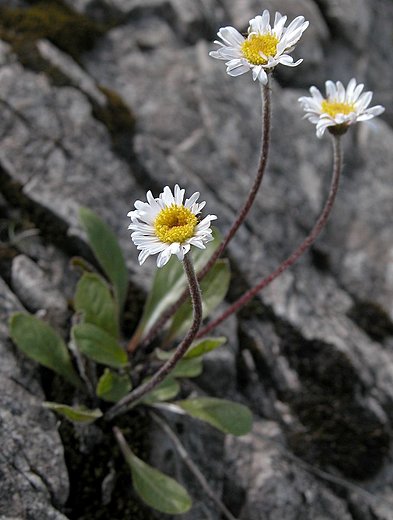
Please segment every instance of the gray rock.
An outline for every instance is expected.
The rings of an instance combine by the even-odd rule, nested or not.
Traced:
[[[367,42],[371,25],[371,3],[366,0],[320,0],[318,3],[328,23],[337,34],[351,45],[363,49]]]
[[[298,518],[314,520],[336,519],[345,520],[351,520],[352,516],[344,502],[333,494],[324,483],[316,480],[313,475],[308,473],[291,458],[287,458],[279,429],[275,423],[264,421],[256,421],[252,432],[247,436],[240,438],[227,437],[226,446],[226,457],[228,464],[227,470],[232,482],[238,487],[244,490],[245,499],[243,504],[236,504],[240,509],[236,513],[240,519],[249,520],[278,520],[283,518],[293,520]],[[227,492],[229,497],[231,492],[229,488]]]
[[[67,302],[62,293],[54,287],[44,272],[40,267],[27,257],[23,255],[19,255],[13,260],[12,267],[12,286],[15,293],[23,303],[26,308],[33,313],[38,311],[45,312],[46,318],[51,324],[57,328],[64,328],[68,314],[68,307]]]
[[[370,2],[372,17],[371,28],[378,27],[378,37],[375,41],[375,45],[369,45],[373,32],[371,31],[367,40],[369,51],[369,58],[367,59],[368,53],[364,53],[364,74],[371,89],[375,90],[375,102],[383,104],[386,108],[385,118],[391,126],[393,123],[393,112],[391,100],[391,85],[393,81],[393,58],[391,53],[387,52],[387,47],[385,42],[391,41],[391,32],[387,20],[391,20],[393,16],[393,4],[388,0],[379,0],[379,2]]]
[[[235,79],[226,76],[224,64],[208,57],[212,37],[220,26],[230,24],[245,30],[248,20],[265,7],[287,13],[291,19],[301,13],[312,22],[295,51],[306,62],[294,69],[277,68],[273,85],[273,132],[269,165],[260,194],[244,226],[227,250],[236,269],[230,298],[273,270],[305,237],[319,213],[328,191],[331,160],[328,138],[317,142],[314,126],[304,120],[297,99],[311,82],[321,87],[325,79],[365,79],[366,88],[375,89],[375,103],[391,101],[390,13],[393,5],[387,0],[337,3],[332,1],[268,2],[263,6],[250,0],[241,2],[115,1],[81,0],[73,5],[90,16],[116,19],[119,25],[108,32],[83,59],[83,69],[70,68],[74,87],[55,88],[44,76],[22,68],[6,43],[0,46],[0,83],[3,107],[0,128],[1,191],[7,196],[10,183],[20,188],[24,205],[52,220],[55,233],[64,235],[64,252],[42,252],[42,244],[25,252],[53,279],[54,275],[42,264],[54,257],[56,266],[64,265],[74,236],[82,249],[84,238],[77,221],[78,207],[84,204],[96,210],[117,233],[126,255],[134,283],[147,288],[148,277],[155,269],[153,260],[140,270],[126,229],[129,206],[151,188],[156,194],[166,185],[178,182],[191,191],[200,191],[209,211],[219,215],[218,226],[225,233],[248,190],[258,161],[260,138],[260,95],[249,74]],[[247,403],[256,415],[256,427],[246,439],[227,439],[226,460],[222,463],[223,439],[185,419],[169,418],[198,465],[234,514],[241,518],[281,518],[389,520],[393,462],[389,450],[391,442],[393,369],[392,347],[391,202],[390,176],[392,129],[379,119],[352,128],[343,139],[346,153],[341,188],[328,225],[311,252],[275,282],[230,324],[221,328],[230,335],[230,344],[209,355],[199,385],[205,391]],[[101,83],[117,91],[136,114],[136,137],[130,145],[130,165],[113,152],[108,130],[92,116],[92,88]],[[219,518],[217,511],[204,497],[161,432],[153,432],[151,461],[189,485],[197,504],[187,518]],[[27,377],[11,355],[4,355],[4,371],[15,370],[18,378]],[[66,69],[67,57],[50,47],[50,54]],[[53,286],[62,288],[70,279],[66,271]],[[9,414],[19,405],[8,400],[5,409]],[[28,475],[44,494],[43,483]],[[8,510],[1,514],[19,516],[20,511]],[[359,490],[355,479],[365,480]],[[54,237],[46,232],[47,243]]]
[[[12,312],[23,310],[21,305],[0,278],[1,295],[0,310],[0,350],[2,361],[0,372],[1,403],[0,410],[0,439],[2,450],[0,461],[0,470],[2,484],[0,494],[0,515],[9,515],[20,518],[46,518],[56,520],[67,519],[52,504],[63,505],[68,496],[68,478],[63,456],[63,448],[57,431],[55,417],[42,407],[43,394],[37,382],[37,375],[32,364],[23,359],[11,346],[8,337],[7,322]]]
[[[13,242],[21,253],[33,260],[44,275],[46,284],[57,294],[61,293],[61,298],[67,302],[73,298],[76,284],[80,276],[76,271],[71,268],[69,256],[52,244],[45,243],[39,234],[39,230],[34,228],[24,233],[17,234]],[[45,309],[45,305],[41,307]]]
[[[1,67],[0,77],[3,99],[7,99],[2,126],[7,129],[7,134],[3,140],[0,156],[1,165],[7,177],[22,186],[22,194],[48,213],[48,220],[57,219],[57,224],[68,232],[59,238],[67,242],[69,236],[83,237],[78,220],[78,210],[81,205],[88,206],[99,214],[119,236],[119,240],[126,254],[131,251],[126,215],[130,208],[131,199],[141,198],[143,193],[129,174],[130,170],[127,164],[115,156],[111,148],[110,137],[105,127],[92,116],[92,108],[85,95],[71,87],[56,88],[43,76],[23,69],[18,63]],[[14,153],[20,147],[24,148],[25,154]],[[91,191],[93,180],[97,190]],[[131,270],[135,264],[133,259],[130,263]]]
[[[106,99],[102,92],[98,88],[90,76],[71,58],[47,40],[41,40],[37,42],[37,47],[42,57],[51,63],[55,67],[61,71],[64,75],[68,77],[73,85],[83,92],[98,104],[102,106],[106,106]]]

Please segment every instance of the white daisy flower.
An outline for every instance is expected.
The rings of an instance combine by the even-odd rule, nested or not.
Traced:
[[[303,60],[294,61],[288,53],[292,51],[309,24],[302,15],[297,17],[285,28],[287,17],[276,11],[273,28],[270,24],[270,15],[268,10],[264,10],[263,14],[256,17],[249,21],[248,35],[246,39],[234,28],[229,26],[221,28],[217,34],[223,42],[217,41],[213,42],[221,46],[208,54],[217,59],[226,60],[227,72],[230,76],[238,76],[252,70],[253,80],[258,80],[263,84],[267,84],[267,73],[280,63],[284,65],[293,67],[299,65]]]
[[[173,193],[167,185],[158,198],[154,198],[151,191],[147,191],[147,202],[136,201],[134,205],[136,209],[127,214],[131,219],[131,223],[128,228],[134,231],[130,236],[140,252],[138,259],[141,266],[150,255],[158,254],[157,261],[157,266],[162,267],[168,262],[172,254],[176,254],[179,260],[183,260],[185,254],[189,252],[191,245],[195,246],[201,249],[205,249],[205,244],[213,239],[210,225],[212,220],[216,219],[216,215],[209,215],[200,221],[197,216],[205,206],[205,202],[197,202],[200,194],[197,192],[183,202],[185,191],[175,184]]]
[[[356,85],[356,80],[352,78],[345,89],[341,82],[326,81],[326,98],[324,98],[318,89],[314,85],[310,89],[311,97],[300,97],[299,101],[306,112],[306,116],[316,127],[317,136],[321,139],[327,127],[335,127],[329,129],[333,133],[339,134],[345,132],[349,126],[357,122],[368,120],[383,113],[385,109],[380,105],[368,108],[372,98],[372,92],[366,92],[362,93],[364,86],[363,84]]]

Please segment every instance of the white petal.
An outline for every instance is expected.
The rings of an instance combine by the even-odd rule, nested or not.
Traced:
[[[346,92],[344,87],[342,83],[339,81],[336,82],[337,96],[337,101],[341,102],[339,103],[344,103],[345,101],[346,96]]]
[[[377,116],[381,114],[385,111],[385,109],[382,105],[377,105],[366,110],[364,113],[357,117],[358,122],[359,121],[365,121]]]
[[[273,30],[273,32],[279,40],[281,38],[283,31],[287,18],[287,16],[283,16],[278,12],[276,12],[274,25]]]
[[[346,91],[346,102],[349,103],[349,104],[353,102],[352,100],[355,88],[356,88],[356,81],[353,77],[349,82]]]
[[[194,203],[190,208],[191,212],[195,214],[196,215],[201,212],[201,210],[205,207],[206,203],[207,202],[203,201],[199,203]]]
[[[370,92],[366,92],[361,95],[356,103],[356,108],[358,112],[359,113],[366,109],[370,103],[372,99],[373,94],[369,91]]]
[[[260,69],[256,78],[254,78],[254,82],[257,78],[259,81],[259,82],[265,85],[266,85],[268,80],[267,75],[263,67],[260,67]]]
[[[303,16],[298,16],[292,21],[286,29],[285,33],[294,31],[295,30],[299,28],[303,23],[305,19]]]
[[[149,250],[145,249],[146,250],[142,250],[138,256],[138,260],[140,265],[142,265],[145,261],[150,255],[151,253],[150,254]]]
[[[226,72],[231,76],[235,77],[243,74],[248,72],[250,69],[250,65],[246,64],[242,62],[244,61],[236,60],[240,62],[237,64],[232,64],[231,66],[227,66]]]
[[[221,54],[221,49],[219,49],[214,51],[209,52],[209,56],[213,58],[218,59],[224,60],[229,59]]]
[[[266,33],[269,27],[270,15],[268,10],[264,10],[262,14],[255,17],[255,18],[250,20],[249,23],[250,27],[249,32],[252,32],[262,34]]]
[[[384,107],[380,105],[375,105],[377,106],[371,107],[364,112],[367,114],[372,114],[375,118],[375,116],[379,116],[381,114],[385,111],[385,109]]]
[[[359,84],[355,89],[353,95],[353,102],[356,102],[360,95],[363,90],[364,86],[364,84]]]
[[[174,192],[175,204],[180,206],[181,204],[182,206],[183,202],[185,191],[184,189],[180,189],[179,185],[177,183],[174,188]]]
[[[184,204],[186,208],[191,208],[193,205],[198,199],[200,195],[200,193],[199,192],[195,192],[190,198],[186,199],[185,204]]]
[[[223,47],[215,51],[213,51],[209,53],[210,56],[218,59],[227,60],[238,58],[240,58],[243,56],[241,51],[239,48],[227,47]]]
[[[166,206],[170,206],[175,203],[175,200],[171,190],[167,185],[164,189],[162,194],[160,194],[161,201],[162,200],[165,204]]]
[[[161,268],[162,267],[168,262],[171,256],[171,251],[169,247],[168,247],[160,253],[157,258],[157,267]]]
[[[230,26],[228,26],[220,29],[218,33],[217,33],[220,38],[227,44],[232,47],[237,47],[241,45],[244,41],[244,37],[234,28]]]
[[[337,92],[335,84],[331,81],[329,80],[325,82],[326,91],[327,95],[327,98],[332,99],[334,99],[336,96]]]
[[[321,102],[324,99],[321,93],[317,87],[313,86],[311,86],[309,90],[313,97],[317,99],[317,100]]]
[[[193,240],[192,245],[200,249],[206,249],[206,248],[205,244],[201,241],[195,240]]]

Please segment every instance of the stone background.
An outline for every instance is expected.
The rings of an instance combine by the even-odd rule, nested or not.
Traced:
[[[20,356],[7,339],[7,319],[11,312],[23,308],[38,313],[64,333],[70,317],[70,300],[77,277],[68,266],[72,254],[90,255],[76,217],[80,205],[91,207],[116,231],[130,269],[129,327],[135,323],[155,263],[138,268],[135,248],[131,245],[125,216],[133,202],[151,188],[157,194],[165,184],[179,183],[189,191],[199,190],[224,234],[250,186],[258,159],[260,135],[260,90],[247,75],[233,79],[226,75],[223,63],[207,57],[218,27],[229,24],[246,31],[248,20],[266,8],[286,13],[292,18],[302,13],[311,23],[294,54],[306,60],[297,69],[278,68],[273,83],[273,133],[270,159],[262,190],[246,224],[227,251],[235,274],[229,301],[275,267],[304,237],[313,224],[327,194],[331,164],[329,139],[316,140],[314,127],[303,119],[297,99],[313,83],[322,89],[325,79],[348,81],[353,75],[374,92],[373,104],[385,104],[384,116],[358,126],[345,136],[345,162],[341,188],[329,224],[310,253],[274,283],[244,311],[222,328],[230,343],[208,357],[204,374],[198,381],[199,391],[248,403],[255,415],[254,432],[243,438],[225,438],[190,420],[175,424],[196,463],[236,517],[245,520],[392,520],[393,500],[392,426],[393,422],[393,242],[392,214],[393,114],[392,96],[393,72],[393,4],[391,0],[223,0],[81,0],[53,1],[0,0],[0,441],[0,519],[95,519],[138,518],[103,493],[113,471],[110,459],[102,476],[98,476],[106,506],[92,511],[76,506],[84,488],[77,472],[67,471],[57,419],[39,405],[50,390],[48,375]],[[150,457],[154,464],[184,481],[196,501],[186,520],[219,520],[219,514],[178,459],[169,440],[153,428]],[[106,435],[93,429],[88,434],[73,432],[80,452],[90,456]],[[151,512],[139,513],[140,518],[150,518]]]

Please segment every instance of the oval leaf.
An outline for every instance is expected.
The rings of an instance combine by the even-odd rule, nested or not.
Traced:
[[[146,395],[142,402],[146,404],[151,404],[155,402],[166,401],[173,399],[177,395],[180,390],[180,386],[178,382],[173,379],[170,378],[166,379],[152,391]]]
[[[107,284],[103,278],[97,274],[93,273],[87,273],[82,276],[77,285],[74,300],[75,311],[83,313],[84,322],[92,324],[104,330],[113,336],[118,338],[118,324],[117,307]]]
[[[73,367],[67,346],[62,339],[52,327],[35,317],[31,315],[23,313],[16,313],[11,316],[9,324],[11,337],[14,342],[28,357],[59,374],[77,387],[81,387],[81,382],[76,372]]]
[[[203,313],[204,318],[213,312],[218,305],[222,302],[226,295],[229,286],[230,278],[230,272],[228,260],[218,260],[213,267],[201,282],[201,286]],[[166,338],[166,342],[170,342],[177,336],[182,336],[191,325],[193,312],[191,303],[188,299],[177,311],[172,320],[171,325]]]
[[[90,410],[82,406],[78,407],[72,407],[64,404],[52,402],[44,402],[43,405],[47,408],[52,410],[63,416],[69,420],[73,422],[80,423],[85,423],[85,424],[93,422],[103,416],[102,412],[98,409]]]
[[[171,372],[171,377],[185,378],[189,378],[198,377],[202,373],[203,369],[202,358],[194,358],[192,359],[182,359],[177,363],[175,367]]]
[[[215,338],[205,338],[194,343],[190,347],[183,358],[184,359],[190,359],[201,356],[214,350],[225,343],[228,340],[224,337],[219,337]]]
[[[130,379],[127,375],[120,375],[106,368],[104,372],[100,378],[97,385],[96,392],[97,396],[104,400],[111,402],[117,402],[123,397],[130,391],[132,387]]]
[[[200,397],[176,402],[174,404],[182,409],[191,416],[197,418],[206,422],[223,432],[239,436],[249,433],[252,427],[252,413],[247,407],[241,404],[226,400],[208,397]]]
[[[107,224],[88,208],[82,207],[79,213],[80,221],[87,235],[90,246],[97,260],[113,285],[120,310],[122,309],[126,298],[128,286],[128,274],[123,254],[116,237]]]
[[[185,488],[173,479],[147,464],[133,454],[121,433],[116,428],[115,433],[122,452],[131,470],[134,488],[144,502],[150,506],[161,512],[169,514],[181,514],[186,512],[190,509],[192,502],[190,497]]]
[[[163,267],[156,270],[151,290],[147,299],[141,321],[135,334],[138,337],[143,336],[143,332],[151,327],[166,308],[176,301],[186,286],[186,281],[183,268],[177,258],[172,257],[168,263]],[[193,254],[193,259],[194,267],[196,271],[200,270],[207,262],[217,248],[221,241],[221,237],[216,229],[213,229],[213,240],[207,244],[206,249],[202,250],[194,248]]]
[[[175,367],[171,372],[171,377],[188,378],[194,377],[198,377],[202,373],[203,369],[202,359],[200,359],[200,356],[193,356],[187,360],[184,356],[180,361],[178,361]],[[154,351],[156,356],[160,361],[166,361],[170,359],[173,355],[175,351],[165,351],[158,348]]]
[[[91,324],[84,323],[73,326],[72,330],[72,337],[81,353],[85,355],[89,358],[101,364],[116,368],[124,367],[128,361],[127,354],[114,338],[101,329]]]

